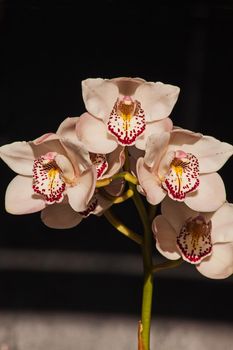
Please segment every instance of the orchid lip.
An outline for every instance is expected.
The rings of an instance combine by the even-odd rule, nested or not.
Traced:
[[[123,146],[130,146],[135,144],[136,140],[145,130],[146,124],[145,119],[145,115],[144,111],[141,107],[140,101],[135,100],[134,102],[130,96],[124,96],[122,100],[117,100],[114,105],[107,124],[109,133],[113,134],[117,139],[119,144]]]
[[[52,204],[56,202],[59,203],[63,200],[66,187],[65,182],[61,174],[61,170],[58,166],[55,160],[57,153],[50,152],[45,155],[41,156],[34,161],[33,170],[33,182],[32,187],[34,191],[38,194],[42,195],[45,199],[46,204]]]
[[[162,186],[168,193],[169,197],[175,200],[180,201],[184,201],[187,193],[194,192],[198,187],[200,182],[199,177],[199,164],[198,160],[194,155],[190,153],[186,153],[180,150],[176,151],[173,159],[170,164],[168,173],[164,177],[162,181]]]
[[[192,264],[197,264],[207,257],[212,254],[212,244],[211,237],[212,225],[211,221],[207,222],[203,216],[199,215],[196,217],[187,219],[184,224],[181,228],[180,232],[177,238],[177,246],[184,260]]]
[[[106,172],[108,168],[108,164],[106,155],[97,153],[91,153],[90,156],[91,160],[93,164],[96,168],[97,174],[97,179],[101,178],[102,174],[103,176]]]
[[[98,204],[98,201],[96,196],[94,195],[87,208],[83,211],[79,212],[80,215],[85,218],[89,216],[96,208]]]

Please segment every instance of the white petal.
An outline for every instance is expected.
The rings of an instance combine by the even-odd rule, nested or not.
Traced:
[[[110,135],[107,130],[106,125],[101,121],[87,113],[85,113],[80,116],[78,121],[76,125],[76,132],[78,137],[86,147],[89,152],[106,154],[111,152],[116,148],[118,144],[115,137]]]
[[[151,135],[148,139],[146,146],[146,150],[144,160],[145,164],[149,167],[158,170],[158,166],[162,156],[164,153],[167,147],[170,138],[170,134],[167,132],[159,132]]]
[[[227,143],[220,141],[213,137],[209,136],[204,136],[193,145],[193,152],[198,158],[200,166],[200,173],[206,173],[215,172],[219,170],[233,154],[233,146]]]
[[[147,200],[150,204],[155,205],[161,202],[166,195],[166,193],[162,188],[159,179],[150,171],[149,170],[144,163],[143,158],[139,158],[137,162],[137,175],[138,177],[139,183],[146,195]]]
[[[5,198],[5,203],[6,211],[12,214],[19,215],[23,214],[27,214],[37,212],[41,210],[45,207],[45,202],[42,197],[38,195],[33,191],[32,184],[32,177],[27,177],[19,175],[10,182],[7,188]]]
[[[68,203],[60,203],[58,204],[56,203],[54,204],[46,207],[41,213],[41,218],[44,224],[49,227],[51,228],[58,229],[66,229],[74,227],[78,225],[82,220],[82,216],[72,209]]]
[[[77,121],[79,120],[79,117],[68,117],[60,124],[56,132],[56,134],[65,139],[69,139],[71,142],[75,143],[75,142],[77,138],[76,132],[75,130]]]
[[[164,84],[160,82],[152,83],[154,82],[147,82],[140,85],[137,89],[134,96],[135,100],[141,102],[142,107],[145,112],[146,120],[147,122],[158,120],[165,118],[169,116],[177,100],[179,93],[180,89],[176,86],[171,85],[167,84]]]
[[[82,93],[85,106],[88,112],[97,118],[104,120],[109,117],[112,109],[118,97],[119,93],[117,86],[114,83],[107,79],[95,78],[90,78],[82,81]]]
[[[213,229],[212,235],[212,239],[213,243],[218,243],[233,242],[233,204],[229,203],[224,203],[215,213],[214,211],[212,218],[211,218]]]
[[[125,161],[125,156],[124,149],[122,146],[118,146],[114,151],[108,154],[107,155],[108,169],[106,173],[101,177],[103,178],[110,177],[117,173],[122,167]]]
[[[200,165],[200,173],[208,173],[218,171],[225,163],[233,153],[233,145],[223,142],[222,142],[211,136],[203,135],[199,133],[195,133],[189,130],[184,129],[180,128],[174,128],[171,134],[171,138],[169,147],[168,151],[173,150],[178,148],[188,153],[189,152],[193,154],[198,158]]]
[[[66,155],[71,162],[73,166],[76,173],[78,174],[88,169],[92,166],[89,153],[87,149],[84,144],[77,139],[76,139],[75,143],[74,143],[67,139],[63,139],[62,138],[61,143],[64,148],[66,152]]]
[[[178,202],[171,199],[167,196],[163,201],[161,204],[161,212],[162,214],[172,226],[175,230],[178,234],[179,233],[182,226],[186,220],[190,217],[195,217],[200,213],[189,208],[186,204],[182,202]]]
[[[34,158],[33,150],[28,142],[22,141],[24,142],[12,142],[14,143],[4,145],[0,147],[0,156],[5,163],[15,172],[22,175],[32,175],[32,171]]]
[[[137,139],[135,145],[138,149],[143,150],[145,150],[147,147],[147,141],[150,136],[151,135],[155,133],[171,132],[173,124],[171,119],[170,118],[166,118],[158,121],[150,122],[146,123],[146,127],[144,133],[140,136]]]
[[[204,260],[198,265],[196,267],[199,272],[205,276],[209,278],[216,279],[223,279],[229,277],[233,272],[233,243],[223,243],[221,244],[214,244],[213,246],[213,250],[212,255],[208,257]]]
[[[222,179],[218,173],[213,173],[200,176],[200,183],[197,190],[194,192],[186,194],[185,203],[192,209],[198,211],[205,212],[209,212],[217,210],[221,206],[225,203],[226,199],[226,193],[224,184]]]
[[[89,202],[94,194],[96,181],[96,171],[94,167],[95,166],[89,170],[88,170],[80,176],[78,182],[75,186],[71,187],[67,187],[67,194],[69,201],[70,204],[73,209],[78,212],[83,211],[87,208]]]
[[[180,258],[180,255],[178,250],[176,246],[176,238],[177,236],[175,231],[172,227],[162,215],[158,215],[153,221],[152,224],[152,228],[156,242],[156,247],[160,253],[168,259],[172,260],[176,260]]]

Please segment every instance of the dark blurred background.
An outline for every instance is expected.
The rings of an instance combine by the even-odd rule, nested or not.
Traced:
[[[213,136],[223,141],[232,143],[232,105],[233,53],[232,49],[233,27],[233,1],[140,1],[106,0],[91,2],[83,2],[71,0],[46,1],[32,0],[1,0],[0,5],[0,97],[0,145],[19,140],[31,140],[47,132],[54,132],[66,117],[77,116],[85,111],[81,93],[81,80],[91,77],[111,78],[122,76],[140,77],[150,81],[158,81],[178,85],[182,90],[171,116],[176,125]],[[139,246],[119,234],[102,218],[90,217],[74,229],[64,230],[47,229],[41,222],[39,213],[23,216],[12,216],[4,211],[4,192],[14,173],[2,162],[1,166],[0,203],[0,310],[42,310],[107,313],[140,315],[142,278]],[[162,273],[156,277],[153,315],[218,320],[233,322],[233,279],[218,281],[210,280],[196,273],[194,268],[184,264],[176,272]],[[133,205],[129,202],[115,209],[121,218],[137,230],[140,224],[136,218]],[[232,159],[220,171],[225,182],[229,201],[233,202],[232,169]]]

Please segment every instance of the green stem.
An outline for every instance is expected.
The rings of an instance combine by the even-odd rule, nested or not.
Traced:
[[[142,342],[142,346],[143,350],[150,350],[150,335],[151,319],[151,315],[153,292],[153,283],[152,260],[152,233],[151,226],[148,214],[146,210],[141,196],[136,188],[137,183],[129,182],[129,189],[134,190],[134,195],[132,198],[136,207],[142,223],[144,231],[144,237],[142,247],[143,262],[144,272],[143,293],[142,298],[141,321],[141,327],[140,338]],[[125,158],[126,156],[124,168],[128,173],[130,170],[130,165],[129,156],[127,148],[125,150]],[[139,348],[141,347],[139,343]]]
[[[153,205],[149,204],[148,213],[149,222],[152,223],[152,222],[155,217],[157,209],[157,205]]]
[[[128,189],[128,190],[119,196],[117,197],[111,195],[105,191],[102,191],[101,194],[103,196],[107,199],[113,203],[111,204],[118,204],[123,202],[127,200],[133,196],[134,194],[133,190],[132,189]]]
[[[136,185],[138,182],[137,178],[128,172],[126,171],[124,172],[118,173],[114,175],[110,178],[103,179],[99,180],[96,181],[96,188],[104,187],[110,184],[113,180],[122,178],[123,179],[128,182]]]
[[[183,262],[183,259],[181,258],[177,260],[173,260],[167,261],[163,263],[158,264],[154,266],[153,267],[152,271],[155,273],[160,271],[168,269],[173,268],[180,266]]]
[[[104,214],[107,220],[120,232],[127,237],[134,241],[140,245],[142,244],[142,237],[130,229],[114,216],[110,209],[104,212]]]
[[[153,283],[152,260],[152,235],[150,222],[143,202],[141,197],[139,193],[135,189],[133,198],[135,205],[137,209],[143,225],[144,231],[144,238],[142,247],[144,274],[143,290],[142,301],[141,320],[142,324],[142,332],[141,334],[143,346],[143,350],[150,350],[150,335],[151,319],[151,315],[153,292]],[[129,184],[131,189],[135,185]]]

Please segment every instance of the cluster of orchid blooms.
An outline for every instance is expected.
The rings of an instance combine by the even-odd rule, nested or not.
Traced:
[[[172,260],[182,259],[196,266],[200,273],[210,278],[225,278],[233,274],[233,204],[227,202],[224,183],[218,171],[233,154],[233,146],[213,137],[190,131],[174,125],[169,117],[176,102],[180,91],[178,87],[160,82],[148,82],[143,79],[122,77],[113,79],[91,78],[82,81],[82,95],[86,110],[81,116],[66,118],[54,133],[47,133],[32,141],[17,141],[0,147],[0,157],[17,175],[9,184],[6,191],[5,202],[6,211],[16,215],[33,213],[41,211],[41,219],[47,227],[62,229],[74,227],[91,214],[101,215],[122,197],[127,189],[127,176],[136,185],[136,189],[151,206],[160,205],[160,213],[152,220],[152,229],[157,250],[165,257]]]

